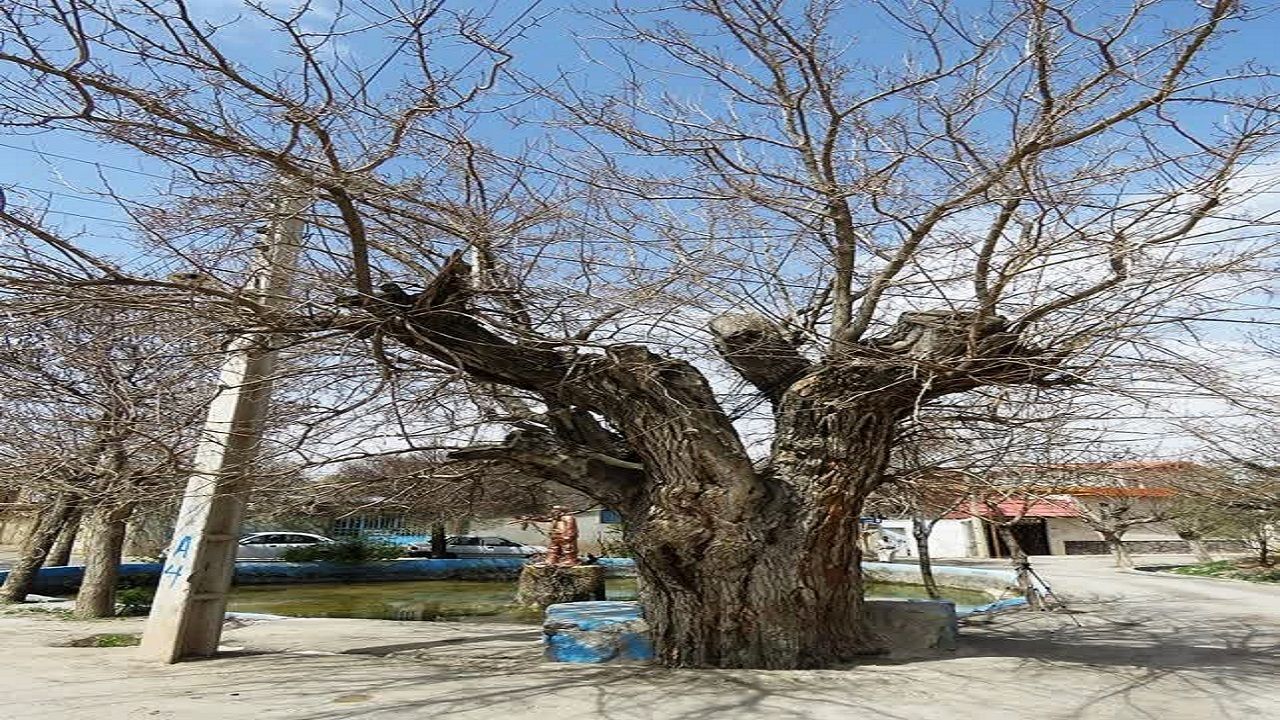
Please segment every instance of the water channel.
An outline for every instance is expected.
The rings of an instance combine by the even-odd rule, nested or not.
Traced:
[[[483,619],[535,623],[540,622],[540,614],[523,614],[509,606],[515,594],[515,581],[465,581],[430,580],[402,582],[244,586],[235,588],[227,610],[299,617],[360,618],[414,621]],[[869,584],[866,591],[868,598],[928,598],[922,586],[893,584]],[[980,592],[943,588],[944,597],[955,602],[960,610],[990,602],[990,597]],[[632,578],[616,578],[607,581],[607,594],[609,600],[630,600],[636,597],[636,581]]]

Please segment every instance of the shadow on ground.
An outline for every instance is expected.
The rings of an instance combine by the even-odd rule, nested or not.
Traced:
[[[316,662],[330,658],[283,655],[242,659],[230,673],[241,679],[241,694],[270,692],[298,718],[320,720],[432,717],[588,717],[623,720],[657,717],[696,720],[765,716],[773,718],[842,718],[872,715],[887,720],[959,717],[957,703],[979,711],[973,718],[1028,716],[1047,718],[1192,718],[1275,717],[1275,683],[1280,674],[1276,635],[1241,622],[1210,626],[1131,611],[1118,620],[1113,602],[1080,607],[1079,626],[1067,615],[1023,613],[998,618],[991,625],[968,628],[961,651],[944,657],[908,663],[868,663],[840,670],[771,672],[670,670],[643,666],[569,666],[537,662],[537,633],[518,632],[346,649],[346,657],[363,656],[360,664],[318,683]]]
[[[574,666],[541,662],[538,631],[522,627],[310,621],[262,623],[229,632],[228,643],[247,648],[245,656],[169,666],[146,664],[130,649],[54,649],[42,638],[32,667],[0,678],[0,717],[110,720],[115,718],[355,720],[431,717],[451,720],[525,718],[632,720],[709,720],[763,717],[780,719],[989,720],[999,718],[1050,720],[1194,720],[1280,717],[1280,620],[1268,605],[1205,604],[1195,597],[1169,597],[1142,585],[1114,595],[1108,590],[1071,604],[1075,614],[1017,612],[965,627],[959,652],[912,662],[868,662],[844,669],[815,671],[695,671],[636,666]],[[34,633],[55,633],[27,624],[22,645],[34,648]],[[1111,576],[1103,576],[1098,587],[1111,588]],[[82,632],[78,625],[58,632]]]

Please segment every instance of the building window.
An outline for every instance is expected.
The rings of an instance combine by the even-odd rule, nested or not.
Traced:
[[[382,535],[393,535],[405,533],[406,527],[406,517],[402,514],[368,514],[342,517],[334,520],[331,529],[331,534],[335,536]]]

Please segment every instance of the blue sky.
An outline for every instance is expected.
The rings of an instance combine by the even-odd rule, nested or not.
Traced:
[[[91,195],[109,184],[124,196],[144,204],[156,197],[153,189],[166,173],[161,164],[125,149],[88,140],[64,131],[35,134],[0,133],[0,185],[8,189],[10,206],[25,204],[45,205],[60,225],[106,239],[128,232],[128,222],[112,203]],[[591,41],[602,34],[596,22],[578,11],[606,7],[600,1],[529,0],[520,2],[447,0],[443,10],[452,15],[489,15],[488,31],[517,56],[513,68],[538,78],[566,71],[582,76],[591,70],[579,49],[575,35]],[[1215,63],[1226,69],[1255,58],[1266,60],[1275,55],[1276,38],[1280,35],[1280,17],[1273,9],[1242,26],[1214,53]],[[230,52],[256,71],[268,72],[274,64],[290,60],[268,50],[273,42],[258,23],[238,23],[223,34]],[[849,36],[860,54],[891,64],[902,46],[885,27],[863,13],[848,14]],[[376,66],[395,43],[362,41],[336,49],[365,67]],[[211,18],[228,17],[237,12],[238,0],[192,0],[191,7]],[[457,64],[475,55],[471,48],[441,47],[441,61]],[[1168,17],[1177,20],[1195,9],[1193,1],[1166,2]],[[318,27],[329,18],[327,2],[314,2],[312,14]],[[394,65],[381,75],[378,82],[395,83],[397,73]],[[644,8],[650,4],[623,0],[620,6],[630,9]],[[504,128],[494,128],[489,140],[503,143]],[[984,8],[989,3],[966,0],[959,7]],[[1102,9],[1119,5],[1113,0],[1101,0],[1096,6]],[[280,8],[291,5],[287,0],[273,0],[269,5]],[[667,79],[671,90],[680,91],[679,79]]]
[[[167,175],[160,162],[62,131],[30,135],[10,134],[0,137],[0,186],[10,188],[10,204],[47,204],[57,224],[69,231],[81,230],[105,246],[114,246],[113,239],[129,235],[129,222],[111,202],[91,195],[108,183],[129,200],[145,205],[160,198],[155,191]],[[554,0],[483,3],[445,0],[450,13],[491,15],[490,32],[516,56],[513,66],[524,73],[544,78],[564,70],[580,77],[597,77],[575,43],[575,36],[585,36],[591,43],[600,34],[592,20],[574,11],[574,7],[602,7],[602,2],[570,3]],[[1266,60],[1275,55],[1274,45],[1280,33],[1280,16],[1270,11],[1238,29],[1214,54],[1215,65],[1225,70],[1255,58]],[[232,26],[225,33],[228,50],[254,71],[264,73],[288,60],[273,49],[273,41],[260,25],[246,21]],[[902,48],[886,26],[865,22],[865,17],[849,15],[849,40],[863,56],[890,66],[898,60]],[[349,42],[333,51],[364,67],[377,67],[396,44],[395,40]],[[501,146],[538,131],[532,125],[518,131],[496,122],[485,128],[489,140]],[[230,17],[234,12],[235,0],[200,0],[192,4],[211,17]],[[456,65],[465,63],[475,54],[471,47],[442,47],[439,61]],[[1164,4],[1171,21],[1184,17],[1196,7],[1192,0],[1175,0]],[[666,78],[665,89],[678,93],[701,93],[704,88],[675,78]],[[400,70],[392,64],[378,77],[382,88],[393,88]],[[314,18],[317,24],[325,22],[324,3],[317,3]],[[1099,11],[1115,6],[1115,0],[1097,0]],[[970,0],[959,5],[982,9],[989,4]],[[631,8],[649,4],[624,1],[622,7]],[[1201,111],[1205,120],[1213,119],[1211,111]],[[273,0],[274,7],[288,4],[281,0]]]
[[[110,200],[92,195],[109,185],[130,201],[144,206],[162,199],[155,189],[163,186],[168,170],[157,160],[64,131],[0,135],[0,184],[9,189],[10,206],[47,206],[54,222],[68,232],[84,232],[83,241],[102,247],[120,247],[114,240],[131,234],[129,219]],[[606,7],[604,2],[566,2],[562,0],[524,0],[517,2],[446,0],[439,21],[452,23],[466,16],[486,17],[487,34],[515,55],[513,70],[543,79],[567,72],[578,84],[590,80],[604,81],[605,74],[583,55],[581,44],[590,47],[595,60],[612,64],[616,59],[603,50],[605,31],[597,21],[580,11]],[[209,19],[240,18],[220,33],[227,53],[253,72],[265,75],[294,61],[279,51],[281,41],[270,33],[261,20],[240,14],[238,0],[194,0],[191,5]],[[855,1],[839,21],[848,26],[848,50],[872,64],[899,64],[905,48],[898,35]],[[1212,55],[1214,64],[1224,72],[1255,58],[1268,59],[1280,27],[1280,16],[1271,10],[1240,26]],[[398,44],[396,39],[356,36],[330,49],[334,55],[365,68],[379,67]],[[479,137],[503,149],[537,137],[543,130],[535,124],[513,127],[503,119],[481,120]],[[438,45],[436,61],[451,66],[467,65],[472,73],[480,73],[486,64],[472,46],[449,41]],[[677,75],[665,75],[659,80],[665,92],[711,98],[709,87]],[[1197,10],[1193,0],[1172,0],[1162,5],[1169,22],[1181,24]],[[372,91],[393,91],[406,69],[394,63],[384,66]],[[314,3],[308,21],[322,28],[331,16],[327,0]],[[977,12],[1001,5],[976,0],[962,0],[956,5]],[[1183,108],[1184,114],[1210,121],[1215,119],[1213,109]],[[664,59],[651,52],[636,57],[663,70]],[[1122,4],[1113,0],[1097,0],[1099,12],[1113,11]],[[650,4],[628,0],[620,5],[633,12]],[[270,7],[287,8],[291,0],[271,0]],[[498,96],[511,83],[501,80]]]

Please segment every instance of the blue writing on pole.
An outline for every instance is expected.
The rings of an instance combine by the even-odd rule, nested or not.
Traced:
[[[176,585],[179,580],[184,574],[182,565],[173,563],[171,562],[165,566],[162,574],[170,577],[169,586],[172,587]]]
[[[190,551],[192,539],[190,535],[183,535],[180,539],[172,553],[173,557],[186,557]]]

